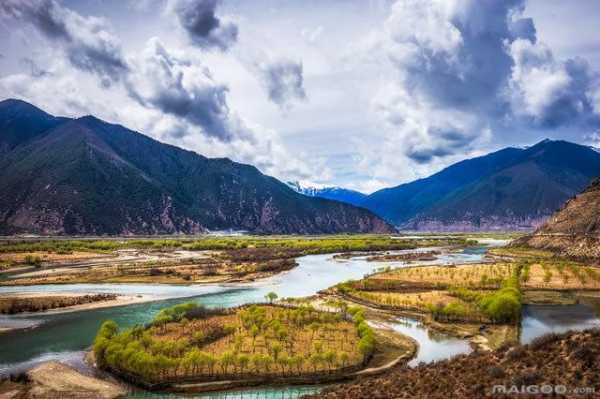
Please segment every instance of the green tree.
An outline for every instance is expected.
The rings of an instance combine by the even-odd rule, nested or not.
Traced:
[[[256,347],[255,343],[256,339],[256,338],[259,334],[259,331],[258,326],[254,325],[253,325],[250,330],[250,334],[252,338],[253,353],[255,353]]]
[[[265,297],[269,302],[271,305],[278,297],[278,295],[274,292],[270,292],[266,294]]]
[[[245,370],[248,365],[250,361],[250,360],[249,356],[245,354],[242,354],[238,356],[238,363],[240,367],[240,370],[241,374],[244,374]]]

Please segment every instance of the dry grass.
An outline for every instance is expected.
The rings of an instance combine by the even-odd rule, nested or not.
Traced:
[[[492,255],[504,256],[508,256],[516,258],[551,258],[556,255],[550,251],[525,247],[501,247],[497,248],[493,248],[489,249],[488,253]]]
[[[514,266],[509,263],[499,263],[497,264],[481,264],[450,266],[426,266],[420,267],[400,268],[387,272],[375,275],[365,280],[367,286],[371,286],[375,287],[379,284],[383,287],[390,283],[400,285],[437,288],[452,287],[460,286],[477,289],[478,288],[489,289],[498,288],[503,280],[512,275]]]
[[[102,257],[106,257],[106,254],[99,253],[75,251],[64,253],[33,251],[35,252],[17,253],[5,253],[0,256],[0,261],[3,261],[17,263],[24,263],[26,256],[38,257],[44,262],[67,262],[80,261]]]
[[[543,261],[529,265],[528,279],[520,281],[523,289],[542,289],[565,290],[590,289],[600,289],[600,269],[586,266],[574,262],[552,261]]]
[[[445,305],[457,299],[449,295],[447,291],[441,291],[435,290],[433,291],[405,293],[395,292],[373,291],[353,291],[351,295],[374,304],[404,309],[411,309],[423,311],[427,311],[427,306],[431,304],[441,304]]]
[[[545,385],[554,386],[558,384],[572,389],[588,387],[589,394],[546,395],[550,397],[596,397],[600,391],[600,329],[577,333],[570,333],[560,336],[549,336],[527,346],[500,349],[494,352],[477,352],[415,368],[398,368],[382,376],[367,378],[348,384],[332,386],[308,398],[345,399],[363,398],[378,399],[400,398],[421,399],[473,398],[544,397],[539,394],[499,394],[493,392],[493,387],[499,385],[508,388],[534,385],[540,387]]]

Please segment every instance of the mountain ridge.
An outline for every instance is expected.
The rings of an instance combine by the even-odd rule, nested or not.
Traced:
[[[541,224],[570,197],[581,190],[595,177],[600,175],[600,155],[595,149],[561,140],[545,140],[524,149],[510,147],[479,157],[458,162],[431,176],[398,186],[377,191],[366,198],[362,205],[402,229],[440,231],[503,230],[532,230]]]
[[[144,234],[198,233],[209,230],[245,230],[263,234],[286,233],[311,234],[348,232],[371,233],[386,233],[395,231],[392,227],[369,211],[339,202],[303,196],[272,177],[263,174],[253,166],[237,163],[225,158],[210,159],[196,153],[163,143],[120,125],[107,123],[93,116],[54,119],[40,118],[37,126],[32,126],[26,112],[22,122],[13,119],[10,126],[18,126],[7,133],[0,129],[0,141],[9,136],[14,145],[0,155],[0,182],[5,189],[0,195],[0,231],[6,234],[28,232],[50,234]],[[13,138],[19,126],[24,132],[17,141]],[[21,102],[9,101],[9,105],[23,106]],[[7,103],[0,101],[0,109],[7,109]],[[31,106],[31,112],[37,115],[38,108]],[[0,111],[0,124],[6,119]],[[49,120],[50,129],[43,130]]]
[[[302,183],[298,181],[289,181],[285,183],[296,192],[312,197],[316,197],[339,201],[356,206],[362,207],[362,203],[367,196],[367,195],[358,191],[335,186],[320,186]]]
[[[558,253],[563,256],[578,258],[591,258],[600,259],[600,179],[597,178],[583,191],[569,200],[541,226],[533,233],[515,240],[512,245],[523,245],[535,248],[550,250]]]

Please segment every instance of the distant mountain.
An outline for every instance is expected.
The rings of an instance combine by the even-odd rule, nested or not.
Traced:
[[[569,198],[584,188],[595,177],[600,175],[600,154],[593,148],[562,141],[545,140],[529,148],[508,148],[480,157],[459,162],[427,178],[375,192],[366,198],[362,205],[403,229],[428,230],[530,230],[540,225]]]
[[[287,182],[288,186],[297,192],[309,196],[329,199],[351,204],[356,206],[360,206],[367,196],[367,195],[357,191],[338,187],[329,187],[310,185],[304,184],[295,180],[294,182]]]
[[[589,187],[580,194],[570,200],[543,225],[532,234],[519,239],[513,244],[520,245],[525,245],[537,248],[548,249],[559,252],[563,255],[580,258],[600,258],[600,179],[595,179]]]
[[[236,163],[228,159],[212,159],[157,141],[119,125],[110,124],[91,116],[76,119],[56,118],[27,103],[16,100],[0,101],[0,141],[4,150],[0,155],[0,234],[7,234],[27,232],[49,234],[129,234],[194,233],[209,230],[245,230],[257,233],[337,233],[341,232],[380,233],[392,232],[393,228],[369,211],[338,202],[300,195],[279,181],[261,173],[253,166]]]

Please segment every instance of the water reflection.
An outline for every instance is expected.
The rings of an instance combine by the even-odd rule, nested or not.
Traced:
[[[583,330],[591,328],[600,327],[600,321],[596,307],[586,304],[577,304],[575,305],[525,305],[523,308],[523,314],[521,326],[521,334],[520,341],[525,344],[530,342],[537,337],[550,333],[562,333],[572,330]]]
[[[467,340],[452,337],[429,330],[419,322],[412,319],[404,318],[399,318],[393,323],[386,324],[396,331],[408,336],[412,338],[418,342],[419,346],[417,355],[407,364],[412,367],[417,366],[420,362],[428,363],[439,360],[450,358],[459,354],[471,353],[472,349]]]

